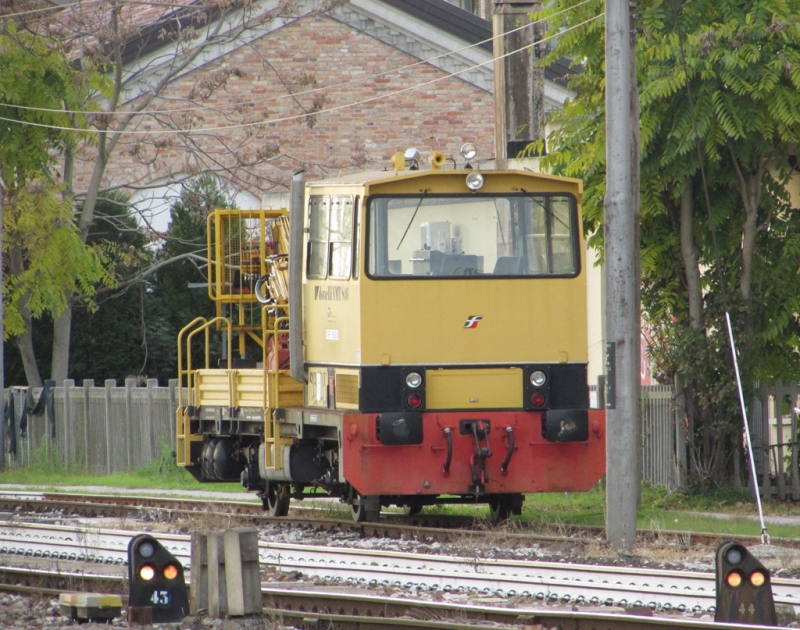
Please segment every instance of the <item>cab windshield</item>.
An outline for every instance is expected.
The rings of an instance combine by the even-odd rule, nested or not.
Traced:
[[[580,270],[579,241],[576,200],[573,196],[565,194],[474,195],[462,196],[430,195],[422,194],[414,196],[375,196],[370,199],[368,209],[367,271],[370,276],[380,278],[448,276],[459,277],[488,277],[575,276]]]

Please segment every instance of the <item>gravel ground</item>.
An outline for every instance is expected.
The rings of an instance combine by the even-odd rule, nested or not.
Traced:
[[[111,628],[143,628],[137,624],[129,624],[124,616],[125,611],[123,608],[123,617],[113,620],[110,624],[93,622],[80,624],[61,614],[58,599],[53,599],[43,596],[24,596],[0,592],[0,628],[18,630],[59,630],[63,628],[69,628],[85,630],[107,630]],[[166,623],[153,626],[160,629],[191,630],[253,630],[272,629],[276,627],[271,620],[263,618],[217,619],[189,616],[179,623]]]
[[[260,539],[268,541],[393,550],[415,553],[457,555],[477,558],[508,558],[637,566],[656,568],[714,571],[714,550],[691,544],[681,545],[673,541],[637,546],[632,554],[616,554],[600,540],[575,540],[568,544],[523,543],[516,536],[505,536],[501,529],[488,541],[478,548],[467,537],[462,544],[421,543],[413,541],[372,538],[363,538],[357,534],[319,531],[277,525],[260,531]],[[0,592],[0,629],[10,628],[19,630],[75,628],[79,625],[61,614],[58,599],[41,596],[28,597]],[[160,624],[156,627],[180,630],[252,630],[277,627],[272,620],[264,618],[226,619],[213,619],[202,617],[187,617],[180,623]],[[775,576],[800,577],[800,551],[770,545],[757,545],[749,549]],[[79,624],[83,630],[96,630],[109,627],[142,628],[136,624],[129,624],[124,616],[108,624],[93,623]],[[151,523],[142,524],[144,530],[162,531],[169,530],[186,532],[187,527],[179,523]],[[250,495],[202,492],[202,499],[248,500]],[[134,491],[110,488],[95,488],[104,494],[138,494]],[[116,519],[97,519],[97,526],[110,527],[122,526]],[[800,625],[785,616],[781,625],[795,627]],[[61,490],[87,491],[87,487]],[[287,578],[273,575],[264,579]],[[124,526],[129,529],[132,523],[128,520]],[[87,519],[80,519],[82,525],[87,525]],[[0,486],[0,491],[13,488]]]

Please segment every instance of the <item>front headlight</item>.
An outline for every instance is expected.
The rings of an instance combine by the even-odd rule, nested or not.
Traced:
[[[483,175],[477,172],[473,172],[466,176],[466,184],[468,188],[472,191],[477,191],[482,187],[484,183],[484,179]]]
[[[536,370],[530,373],[529,379],[531,384],[536,387],[540,387],[544,385],[547,379],[546,374],[540,370]]]
[[[409,372],[406,376],[405,380],[406,384],[409,388],[414,389],[418,388],[422,383],[422,376],[417,372]]]

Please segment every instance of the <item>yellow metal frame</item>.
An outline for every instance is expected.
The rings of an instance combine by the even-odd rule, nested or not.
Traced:
[[[191,442],[202,441],[202,436],[191,434],[191,423],[186,414],[186,407],[197,400],[197,394],[195,390],[196,370],[192,370],[192,363],[191,342],[193,337],[201,331],[205,333],[204,346],[205,369],[210,368],[209,331],[212,325],[222,324],[221,319],[227,326],[230,332],[231,322],[225,318],[218,317],[208,320],[203,317],[197,317],[179,331],[177,343],[178,359],[178,404],[176,412],[176,457],[178,466],[189,466],[193,464],[191,460]],[[228,369],[231,367],[232,336],[228,333]],[[185,339],[186,349],[186,368],[183,367],[183,353],[184,335],[191,330]],[[184,405],[184,389],[183,380],[186,376],[187,399]]]
[[[280,405],[281,374],[287,372],[280,369],[280,335],[288,336],[289,328],[280,329],[281,325],[289,322],[289,305],[267,305],[262,309],[263,337],[264,395],[264,416],[265,470],[282,470],[282,464],[280,454],[283,445],[291,444],[292,440],[280,437],[280,421],[274,412]],[[272,318],[267,311],[272,310],[284,310],[285,315]],[[272,361],[268,358],[269,338],[274,339]],[[272,327],[267,326],[272,319]]]
[[[209,320],[203,317],[198,317],[180,331],[178,337],[178,408],[176,414],[176,442],[177,463],[181,466],[191,466],[191,443],[203,440],[203,435],[191,433],[191,420],[185,412],[190,405],[198,405],[210,398],[214,405],[224,405],[230,408],[238,407],[241,399],[252,398],[253,388],[246,385],[254,375],[252,369],[241,370],[232,368],[232,334],[227,335],[228,364],[225,370],[213,369],[210,364],[209,333],[212,327],[231,329],[232,325],[228,318],[216,317]],[[266,468],[272,470],[282,470],[280,455],[282,447],[292,443],[292,438],[282,438],[280,432],[280,421],[274,411],[281,405],[281,391],[298,393],[302,399],[302,385],[290,377],[289,370],[280,370],[280,336],[289,334],[288,328],[283,327],[289,320],[289,305],[266,305],[261,308],[262,326],[262,336],[259,342],[262,348],[262,394],[261,401],[264,418]],[[194,336],[204,332],[205,347],[203,367],[193,368],[191,345]],[[272,357],[268,357],[270,337],[274,339]],[[282,311],[285,315],[273,316],[272,310]],[[215,394],[226,399],[214,400]],[[184,380],[186,388],[186,397],[184,397]]]

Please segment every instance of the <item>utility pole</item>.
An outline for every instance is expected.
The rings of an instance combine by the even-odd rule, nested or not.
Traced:
[[[529,0],[496,0],[493,18],[494,56],[495,112],[496,141],[495,154],[498,169],[505,169],[507,158],[515,158],[529,143],[545,138],[545,126],[544,93],[545,81],[544,68],[539,62],[540,54],[539,47],[535,43],[541,38],[542,26],[532,23],[528,15],[541,9],[542,3]]]
[[[0,407],[4,413],[0,413],[0,471],[5,471],[6,467],[5,450],[6,438],[5,431],[6,426],[3,402],[5,401],[4,395],[5,390],[4,361],[4,297],[3,256],[3,204],[4,192],[2,162],[0,162]]]
[[[640,496],[641,480],[641,420],[639,366],[640,360],[640,296],[638,182],[638,98],[635,77],[635,43],[629,0],[606,0],[606,153],[607,185],[604,209],[606,312],[606,431],[607,453],[606,490],[606,533],[608,542],[618,550],[632,550],[636,535],[636,513]]]

